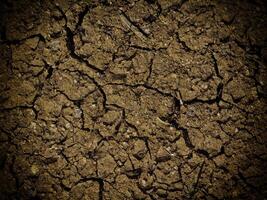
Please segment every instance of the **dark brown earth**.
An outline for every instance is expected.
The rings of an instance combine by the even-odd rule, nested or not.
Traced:
[[[1,3],[0,78],[0,138],[1,146],[0,167],[1,199],[88,199],[93,200],[156,199],[258,200],[267,199],[267,138],[266,134],[267,112],[267,7],[263,0],[238,1],[184,0],[101,0],[97,1],[37,0],[9,0]]]

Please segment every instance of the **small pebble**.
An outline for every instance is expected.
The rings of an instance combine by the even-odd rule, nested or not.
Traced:
[[[70,123],[66,123],[66,127],[67,129],[71,127],[71,124]]]
[[[142,186],[145,187],[146,185],[146,181],[143,179],[141,182]]]
[[[39,172],[38,166],[34,164],[31,166],[31,172],[34,176],[35,175]]]
[[[175,129],[175,128],[171,126],[169,129],[172,131],[176,130]]]

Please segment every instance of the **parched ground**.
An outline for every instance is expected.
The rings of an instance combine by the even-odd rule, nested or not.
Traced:
[[[120,0],[79,1],[55,0],[6,0],[1,3],[0,10],[1,19],[0,26],[1,39],[0,46],[0,199],[61,199],[118,200],[129,199],[156,200],[160,199],[195,200],[199,199],[216,200],[262,200],[267,198],[267,100],[267,3],[261,0]]]

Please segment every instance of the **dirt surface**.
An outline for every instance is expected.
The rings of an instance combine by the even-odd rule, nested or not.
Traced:
[[[266,98],[267,94],[267,10],[265,2],[260,0],[242,1],[176,0],[120,0],[82,1],[78,2],[63,0],[48,1],[11,0],[1,3],[0,76],[0,152],[0,191],[1,199],[88,199],[92,200],[151,199],[204,199],[211,200],[224,199],[261,200],[267,198],[267,138],[266,134],[267,112]]]

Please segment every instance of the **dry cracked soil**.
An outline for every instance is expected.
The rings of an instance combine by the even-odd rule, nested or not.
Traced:
[[[176,200],[262,200],[267,199],[267,138],[266,134],[267,112],[266,102],[267,92],[267,11],[266,2],[259,0],[118,0],[81,1],[69,0],[3,0],[0,7],[0,144],[0,200],[19,199],[121,200],[125,199],[154,200],[163,199]]]

